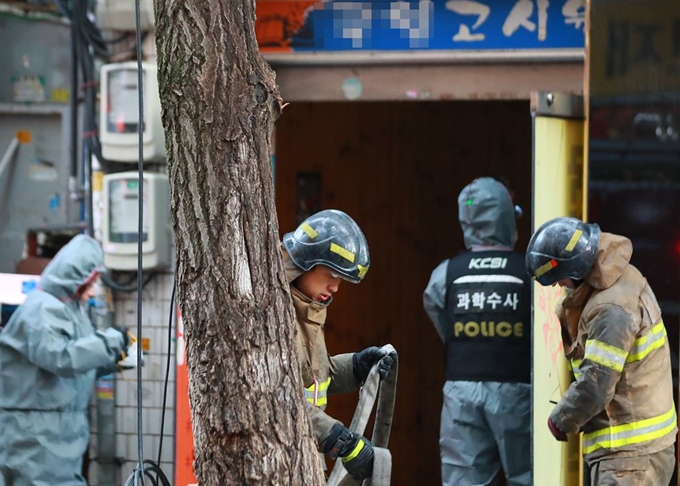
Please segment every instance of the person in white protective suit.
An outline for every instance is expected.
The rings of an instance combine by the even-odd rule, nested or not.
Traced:
[[[88,407],[96,375],[113,372],[128,343],[127,334],[116,329],[96,330],[87,316],[84,305],[93,295],[93,287],[103,264],[103,251],[97,241],[84,235],[77,235],[59,252],[43,272],[38,290],[33,291],[15,312],[0,334],[0,486],[82,486],[86,484],[81,474],[82,459],[89,442]]]

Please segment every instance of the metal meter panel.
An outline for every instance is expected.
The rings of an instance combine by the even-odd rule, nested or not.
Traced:
[[[103,65],[101,72],[100,138],[102,146],[102,154],[105,159],[120,162],[138,163],[138,146],[139,108],[137,63],[131,62]],[[157,79],[157,69],[155,63],[143,63],[144,111],[143,144],[144,161],[162,161],[165,157],[164,133],[161,120],[161,111]]]
[[[38,21],[9,16],[0,16],[0,70],[0,103],[61,103],[68,104],[70,95],[71,50],[70,43],[70,25],[64,20]]]
[[[71,200],[69,193],[69,107],[60,105],[34,105],[0,104],[0,158],[6,160],[0,176],[0,272],[9,273],[14,272],[16,263],[22,258],[28,228],[73,223],[79,220],[79,202]]]
[[[137,172],[125,172],[105,175],[103,181],[104,208],[102,222],[102,241],[104,252],[104,263],[107,268],[124,271],[133,271],[137,270],[138,234],[139,179]],[[170,266],[170,249],[169,183],[167,175],[147,172],[144,176],[143,185],[143,204],[142,265],[145,270],[164,268]]]

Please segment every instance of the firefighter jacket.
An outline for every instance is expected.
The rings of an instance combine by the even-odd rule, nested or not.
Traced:
[[[300,364],[305,396],[317,443],[320,446],[328,436],[333,426],[339,422],[325,413],[329,395],[354,391],[357,387],[354,376],[352,360],[353,352],[330,357],[325,345],[324,326],[329,302],[324,304],[313,301],[300,292],[294,285],[290,286],[295,311],[297,327],[296,338],[297,356]],[[283,259],[287,280],[290,284],[303,273],[291,260],[286,250],[282,247]]]
[[[561,325],[566,358],[570,361],[575,379],[551,414],[551,418],[558,428],[567,433],[583,431],[583,451],[588,461],[608,456],[639,456],[663,450],[674,443],[677,430],[674,405],[669,346],[658,303],[646,280],[636,268],[629,264],[632,253],[632,244],[627,238],[602,232],[594,265],[581,284],[556,307]]]

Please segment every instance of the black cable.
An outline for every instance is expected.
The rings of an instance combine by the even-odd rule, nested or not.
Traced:
[[[88,29],[94,32],[97,28],[87,16],[87,8],[82,8],[82,0],[74,0],[71,10],[60,0],[53,0],[62,14],[71,20],[71,97],[70,101],[71,127],[71,150],[70,154],[71,162],[70,174],[73,181],[77,181],[78,173],[78,106],[79,94],[78,73],[80,68],[84,91],[84,113],[83,126],[85,138],[83,142],[83,157],[85,157],[86,148],[100,160],[102,166],[109,172],[119,172],[126,169],[124,165],[109,162],[102,157],[100,144],[97,136],[96,111],[96,104],[97,96],[94,75],[94,64],[87,39],[84,39],[83,34]],[[94,52],[108,56],[107,52],[98,49]],[[88,168],[91,175],[92,169],[90,165]],[[85,205],[92,205],[86,200]],[[91,163],[91,155],[87,159]],[[91,223],[89,226],[91,234]]]
[[[81,159],[83,192],[85,211],[86,231],[89,236],[93,236],[94,232],[94,224],[92,210],[93,210],[92,193],[92,152],[87,144],[83,143],[81,150]],[[78,53],[80,44],[76,39],[75,50],[77,56],[84,62],[92,62],[90,53],[87,51]],[[90,93],[86,91],[84,101],[88,100]],[[72,24],[75,24],[77,30],[77,24],[72,19]],[[85,72],[81,78],[85,79]],[[86,125],[84,120],[83,126]]]
[[[83,175],[84,187],[86,229],[87,236],[94,237],[93,205],[92,190],[92,155],[87,145],[83,145],[82,149],[83,169],[85,173]]]
[[[128,33],[117,38],[106,40],[99,29],[88,16],[89,7],[87,1],[73,0],[70,8],[61,0],[54,0],[61,13],[71,20],[73,74],[72,79],[72,133],[74,166],[77,171],[77,107],[79,87],[83,89],[84,112],[83,127],[84,134],[83,147],[83,157],[91,158],[92,154],[98,158],[103,168],[108,172],[117,172],[127,170],[127,165],[106,160],[102,155],[100,139],[98,133],[96,98],[97,86],[94,69],[94,55],[107,60],[109,54],[107,44],[114,44],[128,38]],[[142,55],[141,49],[140,8],[139,0],[135,0],[136,28],[136,47],[138,70],[139,122],[138,128],[139,140],[138,174],[139,178],[138,235],[138,262],[136,275],[124,284],[115,280],[112,275],[103,274],[102,279],[106,285],[117,291],[130,292],[137,291],[137,335],[142,336],[142,289],[153,277],[153,273],[144,275],[142,267],[143,203],[143,140],[144,118]],[[172,311],[174,307],[175,291],[173,286],[170,312],[168,360],[166,371],[161,428],[161,436],[158,454],[158,465],[143,458],[142,392],[142,346],[137,347],[137,406],[138,462],[133,473],[126,481],[125,485],[137,485],[140,480],[145,486],[145,478],[150,480],[152,486],[167,486],[171,484],[159,466],[161,458],[169,377],[172,336]],[[91,178],[91,166],[85,167],[85,177]],[[78,86],[78,73],[79,69],[82,77],[82,85]],[[135,277],[138,282],[132,286]],[[88,219],[92,218],[89,210]]]
[[[171,484],[167,477],[163,472],[161,468],[156,464],[149,460],[145,460],[145,466],[142,471],[144,477],[150,480],[151,486],[171,486]],[[134,476],[130,476],[125,483],[125,486],[134,486],[136,483],[135,482]]]
[[[164,390],[160,430],[161,434],[159,444],[158,457],[157,464],[161,465],[161,458],[163,443],[164,430],[168,388],[169,379],[171,364],[173,319],[174,315],[176,288],[176,280],[173,278],[173,288],[171,296],[170,305],[168,325],[168,343],[166,372],[164,386]]]
[[[139,480],[145,486],[145,476],[151,480],[152,485],[170,486],[169,482],[159,466],[161,457],[163,433],[165,418],[165,410],[167,402],[167,388],[169,379],[170,357],[169,351],[166,373],[162,420],[161,425],[161,436],[158,459],[159,464],[143,459],[142,395],[142,379],[141,366],[137,366],[137,392],[138,422],[137,426],[138,444],[138,463],[132,475],[126,484],[137,485]],[[143,206],[143,138],[144,124],[143,79],[140,18],[140,0],[135,0],[135,8],[138,84],[139,115],[138,128],[139,141],[138,150],[138,193],[138,280],[137,285],[140,289],[144,286],[142,280]],[[142,291],[137,293],[138,312],[137,317],[137,327],[138,337],[142,332]],[[172,315],[172,310],[174,306],[175,292],[174,284],[171,300],[169,334],[171,343]],[[142,349],[139,345],[137,349],[138,365],[142,363]]]
[[[106,285],[114,290],[121,292],[136,292],[139,288],[137,281],[133,285],[132,282],[138,278],[137,273],[133,274],[132,278],[126,283],[121,283],[116,281],[113,277],[106,273],[102,273],[100,277]],[[153,273],[148,273],[144,278],[142,285],[142,289],[153,279],[154,275]]]
[[[77,176],[78,168],[78,161],[77,148],[79,144],[78,137],[78,63],[77,40],[77,26],[71,21],[71,85],[70,102],[71,148],[70,152],[71,162],[71,177],[75,180]],[[62,7],[60,2],[56,0],[57,6]]]
[[[143,233],[143,190],[144,186],[143,171],[143,137],[144,121],[143,80],[142,61],[140,15],[140,0],[135,0],[135,13],[137,53],[139,117],[138,124],[138,175],[139,179],[138,188],[138,277],[137,286],[141,290],[137,292],[137,331],[140,338],[142,334],[142,294],[141,289],[143,284],[142,275]],[[142,356],[142,346],[137,347],[137,390],[138,422],[137,426],[138,440],[138,464],[135,470],[135,485],[141,478],[141,484],[145,486],[144,475],[142,412],[142,374],[141,370]]]
[[[62,0],[54,0],[54,2],[57,7],[57,8],[61,14],[65,17],[69,19],[71,18],[71,12],[66,5],[65,5],[60,1]]]
[[[84,141],[91,153],[95,155],[106,172],[119,172],[129,169],[125,164],[108,161],[102,156],[101,147],[98,134],[98,125],[96,119],[97,110],[96,106],[97,100],[97,92],[98,84],[95,79],[94,68],[94,60],[92,55],[89,51],[88,46],[79,39],[77,48],[80,52],[80,61],[83,81],[82,86],[84,93],[84,109],[83,132]]]
[[[125,32],[127,33],[124,33],[118,37],[111,39],[103,39],[104,44],[114,44],[119,43],[129,38],[130,37],[130,33]]]
[[[126,286],[130,285],[134,282],[136,287],[137,272],[131,272],[133,273],[128,273],[127,278],[121,281],[120,279],[114,279],[119,285]],[[115,275],[112,271],[111,277],[113,278]]]
[[[127,34],[115,39],[105,40],[98,28],[88,16],[89,7],[86,1],[73,0],[70,8],[60,0],[53,0],[60,12],[71,21],[72,64],[71,95],[71,147],[72,176],[77,178],[78,160],[78,111],[79,87],[83,89],[84,112],[83,125],[84,136],[83,145],[83,170],[88,172],[82,175],[89,179],[89,187],[91,192],[91,158],[93,153],[98,158],[103,168],[109,172],[116,172],[128,169],[126,165],[107,161],[102,155],[96,119],[96,104],[97,86],[94,70],[94,55],[106,60],[108,56],[108,44],[114,44],[128,38]],[[122,285],[106,273],[101,276],[104,283],[115,290],[127,292],[138,291],[137,300],[137,336],[142,336],[142,289],[153,277],[153,273],[144,276],[142,268],[143,202],[143,131],[144,124],[143,85],[139,0],[135,0],[136,18],[136,41],[138,66],[139,118],[138,132],[139,136],[139,147],[138,170],[139,175],[138,238],[138,267],[136,276],[137,282],[135,286],[131,285],[131,280]],[[153,486],[167,486],[171,484],[159,466],[143,458],[142,389],[142,346],[137,346],[137,368],[138,462],[133,474],[124,484],[136,485],[140,479],[145,486],[145,477],[150,480]],[[161,429],[164,426],[170,363],[170,348],[166,372]],[[89,233],[92,233],[92,207],[90,202],[87,211]],[[82,85],[78,84],[79,69],[82,77]],[[162,434],[159,452],[159,464],[162,450]],[[174,288],[172,299],[174,303]]]
[[[105,59],[108,57],[108,49],[103,40],[100,30],[88,16],[89,7],[87,2],[81,0],[79,1],[73,1],[71,21],[76,23],[80,34],[83,39],[87,41],[86,44],[90,45],[96,54]]]
[[[105,172],[109,173],[125,171],[130,167],[125,164],[106,160],[102,154],[98,133],[97,112],[97,85],[95,76],[93,55],[105,60],[109,58],[108,45],[126,39],[130,34],[108,41],[104,39],[101,32],[94,22],[88,17],[89,7],[86,1],[73,1],[71,9],[61,0],[53,0],[61,13],[71,21],[72,53],[74,61],[72,77],[72,97],[71,101],[72,121],[72,167],[72,171],[77,169],[77,148],[78,144],[77,135],[77,103],[80,86],[83,90],[84,109],[83,118],[83,128],[84,142],[88,147],[91,153],[96,156]],[[82,74],[82,85],[78,85],[78,67]]]

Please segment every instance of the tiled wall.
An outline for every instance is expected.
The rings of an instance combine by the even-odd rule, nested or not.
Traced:
[[[161,435],[161,422],[164,384],[169,347],[168,323],[174,274],[158,274],[142,291],[142,310],[143,338],[149,338],[149,350],[145,357],[145,364],[142,370],[142,401],[143,447],[144,459],[157,461]],[[121,459],[117,484],[122,484],[133,471],[138,459],[137,418],[137,370],[129,370],[115,375],[115,398],[116,456]],[[175,384],[175,322],[173,313],[173,327],[170,342],[170,370],[161,461],[160,466],[172,485],[174,481]],[[137,326],[137,293],[115,293],[115,324],[127,326],[135,335]],[[91,413],[91,433],[89,486],[101,486],[100,469],[97,460],[97,433],[96,394],[94,392]]]

